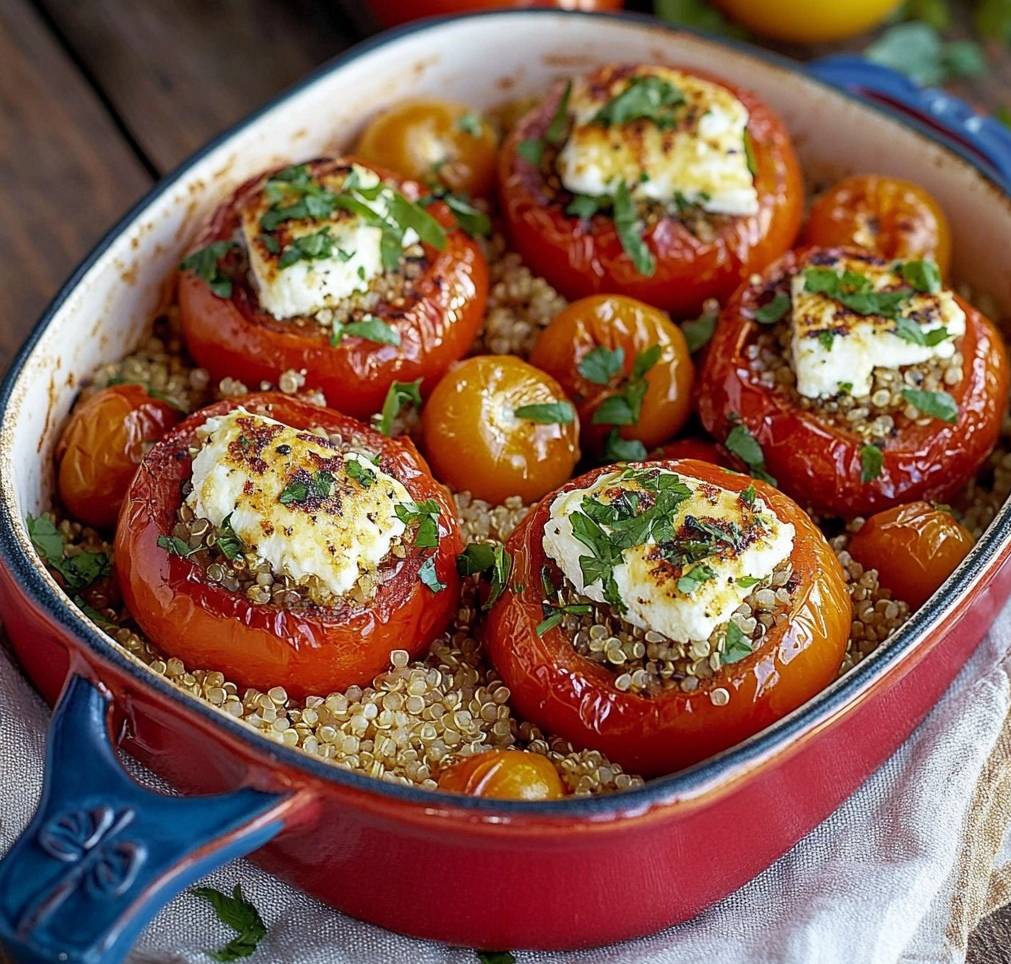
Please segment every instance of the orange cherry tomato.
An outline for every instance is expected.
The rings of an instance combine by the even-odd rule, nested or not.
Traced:
[[[752,653],[740,661],[722,667],[690,693],[675,686],[650,695],[617,689],[614,673],[578,653],[560,625],[538,634],[536,628],[544,618],[541,572],[548,560],[543,548],[543,533],[556,492],[545,497],[523,520],[505,544],[513,559],[512,579],[489,613],[483,635],[490,659],[512,694],[512,705],[522,717],[580,747],[597,749],[631,772],[652,776],[679,770],[740,742],[802,704],[834,679],[844,656],[850,631],[851,607],[841,566],[821,532],[797,505],[771,486],[710,464],[688,460],[652,464],[739,493],[751,484],[777,518],[795,527],[791,582],[797,585],[787,618],[776,622]],[[607,467],[579,476],[561,490],[589,486]],[[728,701],[710,699],[717,687],[729,694]]]
[[[475,356],[455,366],[436,386],[422,412],[422,445],[437,476],[456,490],[468,490],[475,496],[497,505],[513,494],[531,502],[568,479],[579,457],[579,420],[562,387],[550,376],[514,356]]]
[[[180,273],[178,293],[182,331],[191,356],[217,380],[229,375],[253,387],[263,381],[276,383],[283,371],[306,371],[306,388],[322,390],[330,406],[360,419],[380,410],[391,383],[426,379],[426,389],[456,360],[469,350],[483,317],[487,287],[487,266],[476,242],[460,230],[451,230],[456,218],[441,201],[427,209],[447,230],[447,242],[441,251],[425,245],[427,264],[422,274],[407,285],[402,301],[377,304],[370,312],[399,335],[399,344],[380,344],[363,337],[345,336],[336,347],[330,344],[330,331],[309,319],[278,320],[260,307],[254,283],[242,268],[242,257],[236,249],[221,257],[219,269],[231,277],[231,292],[220,298],[206,281],[190,270]],[[248,182],[214,213],[194,247],[201,249],[214,242],[232,240],[237,230],[242,209],[258,196],[271,171]],[[410,201],[425,193],[420,185],[373,168],[385,181],[397,187]],[[346,167],[353,159],[314,160],[306,165],[317,178]]]
[[[376,19],[385,27],[391,27],[423,17],[453,14],[487,9],[533,7],[556,7],[569,10],[604,11],[621,10],[623,0],[370,0],[369,4]]]
[[[680,459],[691,459],[706,462],[728,468],[734,468],[726,453],[714,441],[698,438],[684,438],[672,441],[662,446],[650,455],[650,461],[666,461]]]
[[[804,195],[800,169],[788,133],[779,118],[754,95],[695,69],[689,73],[727,88],[743,103],[749,112],[748,131],[754,161],[759,210],[755,215],[712,218],[712,236],[698,237],[674,216],[663,216],[644,232],[644,240],[655,261],[655,272],[649,277],[640,274],[623,248],[611,214],[600,212],[585,220],[565,212],[573,196],[558,187],[557,176],[547,169],[550,159],[536,166],[521,148],[522,142],[544,138],[562,98],[564,86],[560,85],[512,129],[499,154],[499,186],[502,211],[511,241],[531,269],[572,300],[603,291],[631,296],[683,318],[698,316],[707,298],[725,299],[751,273],[762,268],[789,248],[800,225]],[[637,68],[605,66],[590,75],[592,84],[607,84]]]
[[[438,776],[438,788],[475,796],[499,799],[528,800],[547,800],[560,799],[565,796],[565,790],[556,767],[543,755],[526,751],[493,749],[467,757],[444,769]]]
[[[281,684],[293,698],[326,693],[369,682],[389,665],[389,653],[404,648],[413,656],[420,655],[449,622],[457,608],[459,584],[455,561],[463,546],[451,497],[434,478],[409,440],[389,438],[344,415],[277,393],[263,393],[221,402],[197,412],[157,443],[146,455],[123,502],[115,540],[115,563],[125,603],[141,629],[162,651],[193,666],[215,668],[240,685],[264,690]],[[199,425],[240,406],[300,429],[324,428],[379,454],[379,468],[399,479],[415,502],[434,500],[439,508],[439,541],[434,550],[411,545],[395,572],[366,603],[344,596],[335,606],[288,610],[272,603],[258,604],[207,579],[204,568],[195,560],[169,553],[157,540],[172,531],[181,501],[181,486],[191,476],[191,452]],[[446,587],[437,592],[422,582],[418,572],[432,558],[436,580]]]
[[[887,258],[934,260],[943,274],[947,275],[950,264],[951,233],[948,221],[940,205],[930,193],[916,184],[896,178],[874,175],[859,175],[843,179],[814,200],[802,236],[803,243],[823,247],[859,247],[871,250]]]
[[[497,139],[494,129],[481,115],[464,104],[431,99],[415,99],[399,103],[375,117],[364,130],[355,147],[355,154],[365,161],[395,171],[418,182],[440,184],[453,192],[482,197],[489,195],[494,186]]]
[[[950,512],[921,501],[896,506],[871,516],[850,540],[849,552],[863,567],[877,569],[880,584],[915,610],[932,595],[970,551],[974,543],[973,535],[955,519]]]
[[[647,450],[676,434],[690,415],[693,367],[686,341],[680,329],[661,311],[632,298],[618,295],[595,295],[574,302],[561,311],[538,338],[530,357],[531,363],[557,379],[579,410],[585,447],[600,451],[611,431],[616,430],[623,439],[640,441]],[[623,398],[634,403],[637,361],[658,348],[661,352],[642,378],[646,389],[639,402],[641,408],[631,425],[626,421],[637,414],[628,404],[604,401]]]
[[[124,496],[148,445],[156,441],[181,419],[182,414],[167,402],[154,398],[139,384],[123,384],[108,387],[95,393],[74,409],[57,446],[58,488],[61,501],[73,517],[95,527],[108,528],[114,524]]]
[[[955,296],[966,316],[965,331],[957,347],[963,358],[962,381],[947,390],[959,408],[955,422],[911,420],[897,412],[894,430],[883,446],[881,472],[871,480],[864,480],[861,452],[867,442],[861,435],[800,405],[795,391],[765,385],[749,365],[748,350],[763,327],[753,317],[774,291],[783,290],[789,279],[814,259],[835,258],[846,249],[804,249],[791,252],[767,269],[756,284],[744,284],[724,308],[700,376],[698,411],[704,428],[717,439],[725,439],[736,425],[743,425],[760,444],[766,468],[783,490],[820,513],[849,517],[868,514],[914,499],[946,500],[956,493],[975,473],[996,444],[1007,405],[1009,373],[1004,342],[993,323],[965,301]],[[867,253],[851,249],[852,257],[868,257]]]

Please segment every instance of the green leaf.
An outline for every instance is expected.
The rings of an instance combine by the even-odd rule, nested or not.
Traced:
[[[344,467],[347,474],[350,478],[357,482],[364,488],[368,488],[376,481],[376,473],[370,469],[356,458],[349,458],[345,460]]]
[[[61,575],[68,593],[79,593],[109,573],[111,565],[108,555],[103,552],[84,551],[68,556],[63,535],[48,516],[26,517],[26,524],[30,538],[36,549],[49,566]]]
[[[974,16],[974,22],[976,30],[981,36],[1007,44],[1011,44],[1011,2],[1007,0],[978,0]]]
[[[399,192],[393,191],[389,206],[390,217],[398,224],[402,231],[413,229],[423,243],[439,250],[444,249],[447,239],[445,231],[439,222],[419,204],[409,201]]]
[[[824,350],[829,351],[832,349],[835,341],[835,332],[827,329],[817,332],[817,339],[820,345]]]
[[[921,86],[936,86],[952,78],[978,76],[986,70],[986,64],[982,51],[976,43],[965,40],[944,42],[936,28],[927,22],[916,21],[897,24],[884,31],[863,53],[867,59],[899,71]]]
[[[861,482],[866,483],[875,480],[880,476],[883,465],[883,451],[877,446],[868,444],[861,447],[860,451],[861,469]]]
[[[698,564],[679,578],[676,584],[678,591],[686,595],[689,595],[696,591],[701,584],[714,578],[716,574],[714,570],[708,566],[703,564]]]
[[[278,267],[282,270],[301,261],[310,261],[326,259],[332,256],[334,248],[334,240],[331,234],[331,230],[328,225],[315,232],[298,237],[294,239],[284,247],[278,260]]]
[[[736,580],[736,584],[742,588],[750,588],[762,581],[759,578],[750,576],[743,576]]]
[[[790,296],[782,292],[777,292],[774,297],[755,312],[754,319],[762,324],[774,324],[780,321],[790,309],[792,304]]]
[[[561,97],[545,134],[545,139],[554,146],[560,145],[564,140],[568,125],[568,108],[572,87],[572,83],[570,79],[566,84]]]
[[[896,320],[895,334],[904,340],[920,346],[932,347],[951,337],[946,327],[942,326],[925,331],[917,321],[905,316],[899,316]]]
[[[528,138],[520,142],[517,147],[517,154],[529,163],[535,166],[539,166],[543,157],[544,143],[540,138]]]
[[[746,129],[743,135],[743,146],[745,154],[746,164],[749,172],[753,178],[757,175],[757,162],[754,151],[754,147],[750,132]]]
[[[976,42],[969,40],[955,40],[945,43],[942,52],[942,65],[946,75],[946,79],[955,79],[979,77],[985,74],[987,69],[986,58],[981,47]]]
[[[156,541],[157,546],[167,551],[171,554],[178,556],[182,558],[186,558],[200,550],[190,547],[186,541],[174,535],[168,536],[164,535],[160,535]]]
[[[680,89],[662,77],[647,74],[632,77],[623,91],[614,97],[598,111],[592,119],[594,123],[606,126],[622,125],[638,119],[648,119],[664,129],[675,126],[677,109],[685,103],[684,95]]]
[[[947,0],[906,0],[902,9],[902,19],[924,21],[940,33],[948,30],[951,25],[951,12]]]
[[[620,394],[607,397],[597,406],[591,418],[592,425],[612,425],[623,426],[634,425],[636,421],[635,413],[625,396]]]
[[[223,521],[216,534],[216,546],[229,560],[234,559],[241,555],[245,552],[245,547],[242,541],[234,531],[231,525],[231,512]]]
[[[616,231],[625,252],[630,258],[636,271],[644,277],[650,277],[655,273],[656,267],[654,258],[642,236],[642,225],[627,185],[620,182],[614,197],[613,217]]]
[[[951,395],[944,391],[934,392],[909,388],[902,391],[903,398],[925,415],[932,417],[947,423],[954,423],[958,416],[958,406],[955,400]]]
[[[753,485],[749,485],[740,493],[739,497],[742,502],[749,506],[753,505],[757,495],[756,489]]]
[[[662,354],[662,347],[658,344],[654,344],[637,355],[633,363],[632,380],[641,380],[657,364]]]
[[[682,322],[681,329],[685,337],[690,352],[695,353],[709,342],[714,334],[718,317],[718,313],[704,313],[695,319]]]
[[[216,297],[223,299],[231,297],[233,288],[231,279],[220,271],[220,260],[237,246],[235,242],[227,240],[218,240],[184,258],[180,264],[180,270],[191,272],[207,283]]]
[[[482,964],[515,964],[516,958],[510,951],[476,951],[478,959]]]
[[[471,112],[467,112],[457,119],[456,125],[459,130],[473,137],[480,137],[483,131],[483,122],[478,114]]]
[[[399,414],[404,405],[413,405],[420,408],[422,401],[420,391],[421,378],[411,382],[405,383],[394,381],[388,390],[381,413],[377,421],[377,427],[379,431],[388,436],[391,434],[393,422]]]
[[[592,349],[581,358],[577,364],[577,371],[591,383],[599,385],[608,385],[623,369],[625,357],[624,349],[620,346],[612,350],[602,346],[597,346]]]
[[[942,286],[940,270],[935,262],[926,260],[905,261],[901,267],[900,271],[902,278],[918,292],[933,294],[941,291]]]
[[[764,470],[765,463],[764,454],[758,441],[744,425],[738,423],[730,430],[724,443],[725,447],[743,461],[754,476],[775,485],[775,479]]]
[[[627,440],[621,437],[617,430],[613,430],[607,437],[604,448],[604,457],[606,461],[621,462],[629,462],[644,461],[647,456],[647,450],[641,441],[633,439]]]
[[[367,315],[359,321],[346,324],[334,323],[333,331],[331,337],[331,345],[338,345],[345,336],[357,337],[380,344],[398,346],[402,342],[399,332],[387,323],[373,315]]]
[[[733,621],[727,623],[721,660],[723,665],[729,665],[740,661],[753,653],[753,646],[751,640],[746,637],[743,632]]]
[[[566,208],[566,214],[576,217],[582,220],[587,220],[610,203],[610,198],[605,196],[576,195]]]
[[[487,237],[491,232],[491,222],[489,216],[483,211],[471,204],[467,198],[447,192],[440,197],[451,210],[459,227],[467,233],[475,237]]]
[[[655,0],[654,11],[656,16],[671,23],[714,34],[739,38],[747,37],[747,30],[726,18],[707,0]]]
[[[575,410],[571,403],[564,401],[530,404],[517,407],[513,412],[516,418],[540,424],[570,424],[575,418]]]
[[[419,503],[409,502],[396,504],[394,510],[399,520],[408,526],[416,525],[415,540],[415,545],[421,548],[436,548],[439,542],[438,521],[440,514],[439,504],[435,501],[430,499]]]
[[[439,581],[436,569],[435,559],[434,555],[426,558],[419,569],[419,577],[422,583],[435,594],[446,589],[446,584]]]
[[[910,294],[909,288],[893,291],[873,291],[868,277],[855,272],[845,271],[841,274],[830,268],[815,267],[804,270],[805,291],[824,295],[863,316],[874,315],[889,318],[897,318],[899,310]]]
[[[500,596],[508,582],[512,568],[512,557],[501,543],[470,543],[457,558],[457,570],[461,578],[476,574],[490,579],[490,593],[484,604],[484,609],[490,609]]]
[[[559,625],[562,620],[564,614],[560,611],[554,611],[538,624],[535,631],[538,636],[542,636],[547,632]]]
[[[205,900],[210,904],[219,920],[235,931],[237,936],[220,949],[208,952],[213,959],[224,962],[239,960],[253,954],[262,938],[266,935],[267,929],[258,911],[244,896],[240,885],[236,884],[231,897],[211,887],[198,887],[191,890],[194,895]]]

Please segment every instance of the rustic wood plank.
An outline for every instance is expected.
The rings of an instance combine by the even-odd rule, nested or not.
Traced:
[[[74,265],[103,232],[152,182],[149,174],[125,142],[99,100],[49,33],[26,0],[0,0],[0,115],[5,146],[0,172],[0,251],[0,286],[5,298],[4,324],[0,326],[0,367],[2,371],[38,314]]]
[[[38,0],[39,5],[100,87],[153,165],[161,172],[170,169],[214,135],[354,41],[354,34],[335,3],[318,4],[305,0],[220,0],[211,5],[204,0],[152,0],[126,4],[116,0]]]

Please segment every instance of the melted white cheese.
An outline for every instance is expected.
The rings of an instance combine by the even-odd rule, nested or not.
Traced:
[[[590,85],[585,79],[574,82],[569,103],[574,125],[558,159],[559,175],[565,188],[574,193],[593,196],[612,195],[621,182],[628,186],[632,196],[673,203],[680,199],[710,212],[732,215],[748,215],[758,212],[758,198],[743,142],[749,116],[745,106],[724,87],[678,71],[660,67],[644,67],[607,85]],[[658,76],[680,90],[686,103],[675,108],[676,125],[666,130],[646,118],[619,125],[606,126],[592,121],[602,107],[628,87],[632,76]]]
[[[856,313],[824,294],[806,291],[804,268],[791,281],[792,309],[792,329],[791,352],[798,393],[809,398],[830,397],[847,390],[855,398],[870,394],[874,368],[896,369],[936,358],[950,358],[955,352],[955,339],[965,333],[965,315],[949,290],[943,289],[935,294],[915,293],[903,303],[898,314],[915,324],[925,336],[939,328],[945,328],[949,336],[935,345],[920,345],[896,334],[897,320],[874,315],[865,316]],[[847,269],[869,278],[875,291],[901,288],[905,283],[890,263],[877,263],[878,259],[839,258],[830,265],[838,274]]]
[[[323,438],[240,408],[208,421],[197,431],[201,446],[192,463],[192,490],[186,501],[196,514],[220,528],[226,520],[247,549],[269,562],[273,571],[296,579],[313,574],[335,595],[347,593],[364,573],[374,571],[406,529],[395,513],[396,505],[412,501],[403,484],[374,465],[365,454],[343,451]],[[281,495],[295,482],[309,483],[322,470],[333,475],[326,497],[310,496],[303,501],[281,503]],[[367,486],[348,474],[347,465],[355,461],[372,479]]]
[[[354,293],[367,291],[375,278],[383,273],[381,250],[382,230],[355,213],[339,209],[329,218],[285,221],[278,231],[281,249],[273,253],[264,244],[259,220],[271,205],[261,190],[242,211],[242,232],[261,307],[279,320],[314,315],[326,308],[332,308]],[[294,239],[313,234],[327,228],[333,240],[332,256],[311,260],[300,260],[284,267],[279,266],[284,246]],[[385,189],[375,198],[356,197],[360,202],[380,216],[387,215],[391,192]],[[380,179],[373,171],[356,164],[351,167],[356,184],[367,190],[379,185]],[[345,171],[318,178],[321,186],[340,194],[349,175]],[[403,248],[415,244],[419,236],[409,228],[403,235]]]
[[[624,550],[613,574],[620,598],[626,609],[622,616],[631,624],[681,642],[708,639],[715,628],[724,622],[754,589],[754,582],[767,578],[779,563],[788,558],[793,548],[794,526],[779,520],[759,497],[749,506],[736,493],[661,469],[663,475],[674,476],[691,490],[691,495],[677,506],[672,521],[676,542],[692,535],[687,516],[720,526],[733,522],[741,536],[734,548],[721,544],[717,553],[682,567],[664,560],[660,548],[652,541]],[[580,594],[599,602],[606,602],[601,581],[585,584],[579,559],[591,552],[573,533],[572,518],[587,496],[609,504],[624,491],[644,491],[634,479],[623,478],[622,471],[602,475],[592,486],[564,492],[553,500],[543,536],[544,550]],[[694,585],[688,593],[677,587],[678,578],[702,562],[713,570],[713,576]]]

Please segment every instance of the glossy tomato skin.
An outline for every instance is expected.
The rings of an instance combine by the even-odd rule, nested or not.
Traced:
[[[579,457],[579,422],[560,385],[546,373],[514,356],[475,356],[456,365],[438,384],[422,411],[422,446],[437,476],[456,490],[466,490],[476,497],[498,505],[511,495],[530,503],[568,479]],[[566,405],[574,417],[567,423],[542,423],[514,416],[516,409],[526,405],[558,403]]]
[[[424,389],[434,383],[452,363],[470,348],[483,317],[488,284],[488,268],[477,244],[461,230],[448,230],[456,221],[441,201],[427,208],[447,229],[447,244],[441,252],[426,246],[429,263],[423,274],[410,285],[404,305],[379,304],[372,313],[392,326],[401,336],[401,345],[382,345],[357,337],[345,337],[337,347],[330,346],[328,330],[301,332],[289,322],[280,322],[261,310],[249,282],[238,278],[228,299],[217,298],[206,283],[189,271],[179,275],[178,294],[183,334],[190,353],[216,380],[228,376],[254,387],[264,381],[276,383],[284,370],[306,371],[306,388],[322,390],[330,406],[359,419],[380,410],[391,383],[425,379]],[[194,248],[234,236],[241,206],[264,180],[262,175],[240,187],[234,196],[215,212]],[[425,194],[420,186],[367,164],[412,201]],[[350,159],[329,159],[309,162],[310,169],[319,175],[347,163]]]
[[[364,130],[355,147],[355,154],[368,163],[380,166],[422,183],[439,183],[453,192],[479,197],[489,196],[494,189],[497,138],[491,125],[465,104],[431,99],[414,99],[398,103],[374,118]]]
[[[621,438],[640,440],[648,449],[676,434],[690,415],[693,366],[685,339],[680,329],[661,311],[635,299],[617,295],[593,295],[572,303],[562,310],[540,334],[530,356],[531,363],[556,378],[579,409],[584,447],[599,451],[613,426],[593,423],[594,414],[603,400],[621,390],[621,382],[631,376],[636,357],[657,345],[662,349],[660,359],[645,373],[646,389],[638,422],[618,428]],[[620,348],[624,356],[622,371],[609,383],[601,385],[585,377],[578,367],[589,352],[601,347],[613,351]]]
[[[556,767],[544,755],[515,749],[494,749],[463,758],[440,773],[438,779],[439,789],[453,791],[486,798],[524,800],[550,800],[564,798],[565,790]]]
[[[713,240],[699,240],[675,218],[660,219],[644,236],[657,264],[653,277],[640,276],[623,249],[609,214],[596,214],[587,222],[568,215],[546,186],[542,172],[516,152],[522,140],[544,136],[559,103],[563,88],[558,88],[514,127],[499,153],[499,183],[502,211],[511,240],[531,270],[542,276],[571,301],[594,293],[613,293],[631,296],[682,318],[698,315],[706,298],[726,299],[740,282],[778,257],[791,246],[801,222],[803,189],[799,165],[784,124],[754,95],[694,69],[692,73],[728,88],[747,107],[750,116],[748,126],[756,167],[755,183],[759,198],[759,212],[752,216],[727,218],[715,227]],[[630,71],[630,66],[600,70]]]
[[[881,474],[870,482],[861,481],[861,437],[827,422],[813,412],[801,408],[789,394],[762,386],[751,372],[745,352],[761,326],[744,315],[755,310],[763,293],[807,262],[812,249],[791,252],[764,273],[761,285],[742,287],[724,308],[700,378],[699,414],[705,429],[718,439],[725,439],[738,419],[762,446],[766,468],[784,491],[819,513],[847,517],[867,515],[900,503],[920,499],[946,501],[974,475],[997,441],[1008,394],[1008,361],[1003,341],[994,325],[972,306],[955,296],[966,315],[966,331],[959,348],[964,359],[963,381],[948,390],[959,406],[957,421],[949,424],[934,419],[924,426],[898,419],[895,434],[885,443]]]
[[[973,535],[955,519],[951,512],[927,502],[919,501],[890,508],[871,516],[851,538],[848,549],[855,560],[865,567],[877,569],[880,584],[889,590],[895,598],[905,601],[913,609],[918,608],[932,595],[970,551],[974,543]]]
[[[849,0],[839,3],[813,4],[808,0],[715,0],[717,6],[723,9],[733,18],[760,35],[797,43],[814,43],[844,39],[864,32],[882,22],[891,11],[899,5],[899,0]]]
[[[367,682],[389,665],[389,652],[400,648],[419,656],[450,621],[457,607],[459,583],[454,560],[463,545],[450,496],[432,477],[424,461],[408,440],[390,439],[341,414],[276,393],[263,393],[217,403],[194,414],[158,443],[145,457],[124,501],[116,533],[115,562],[124,600],[141,629],[164,653],[181,658],[188,666],[217,669],[239,684],[264,690],[281,684],[291,696],[321,695]],[[339,606],[294,612],[272,605],[253,605],[243,596],[206,581],[195,562],[172,554],[157,545],[158,537],[171,532],[181,499],[181,485],[191,472],[190,450],[198,425],[239,406],[298,428],[325,427],[328,431],[363,437],[369,449],[380,453],[380,468],[400,479],[416,503],[433,498],[440,506],[440,543],[434,554],[437,578],[447,587],[437,594],[422,584],[417,573],[428,552],[412,546],[396,576],[384,585],[366,606],[345,600]]]
[[[876,175],[859,175],[846,178],[832,186],[813,201],[802,235],[802,244],[823,247],[863,247],[888,258],[934,260],[944,276],[948,274],[951,255],[951,230],[945,214],[938,201],[922,187],[906,180]]]
[[[368,0],[373,14],[382,26],[390,27],[424,17],[454,14],[487,9],[534,7],[555,7],[569,10],[602,11],[620,10],[623,5],[622,0],[406,0]]]
[[[742,475],[696,460],[661,462],[664,468],[738,492],[751,484],[778,518],[796,527],[791,562],[798,585],[789,619],[773,627],[750,657],[722,668],[690,694],[676,688],[651,696],[616,689],[612,672],[578,654],[561,628],[555,627],[538,636],[535,629],[543,619],[540,571],[546,560],[541,538],[554,494],[540,501],[506,542],[514,560],[511,582],[488,616],[484,636],[491,661],[512,694],[512,705],[522,717],[578,746],[599,750],[631,772],[654,776],[682,769],[740,742],[805,702],[834,679],[844,656],[850,631],[851,607],[841,566],[822,534],[800,508],[776,489]],[[585,487],[608,468],[593,470],[563,488]],[[714,706],[709,694],[718,686],[727,690],[731,698],[725,706]]]
[[[728,468],[734,467],[727,453],[712,440],[697,438],[682,438],[667,443],[650,454],[650,461],[665,461],[685,459],[697,460]]]
[[[98,528],[110,528],[115,522],[124,496],[148,445],[156,441],[181,419],[182,413],[165,401],[153,398],[141,385],[123,384],[101,389],[75,407],[58,443],[56,454],[58,466],[57,482],[60,499],[73,517]]]

